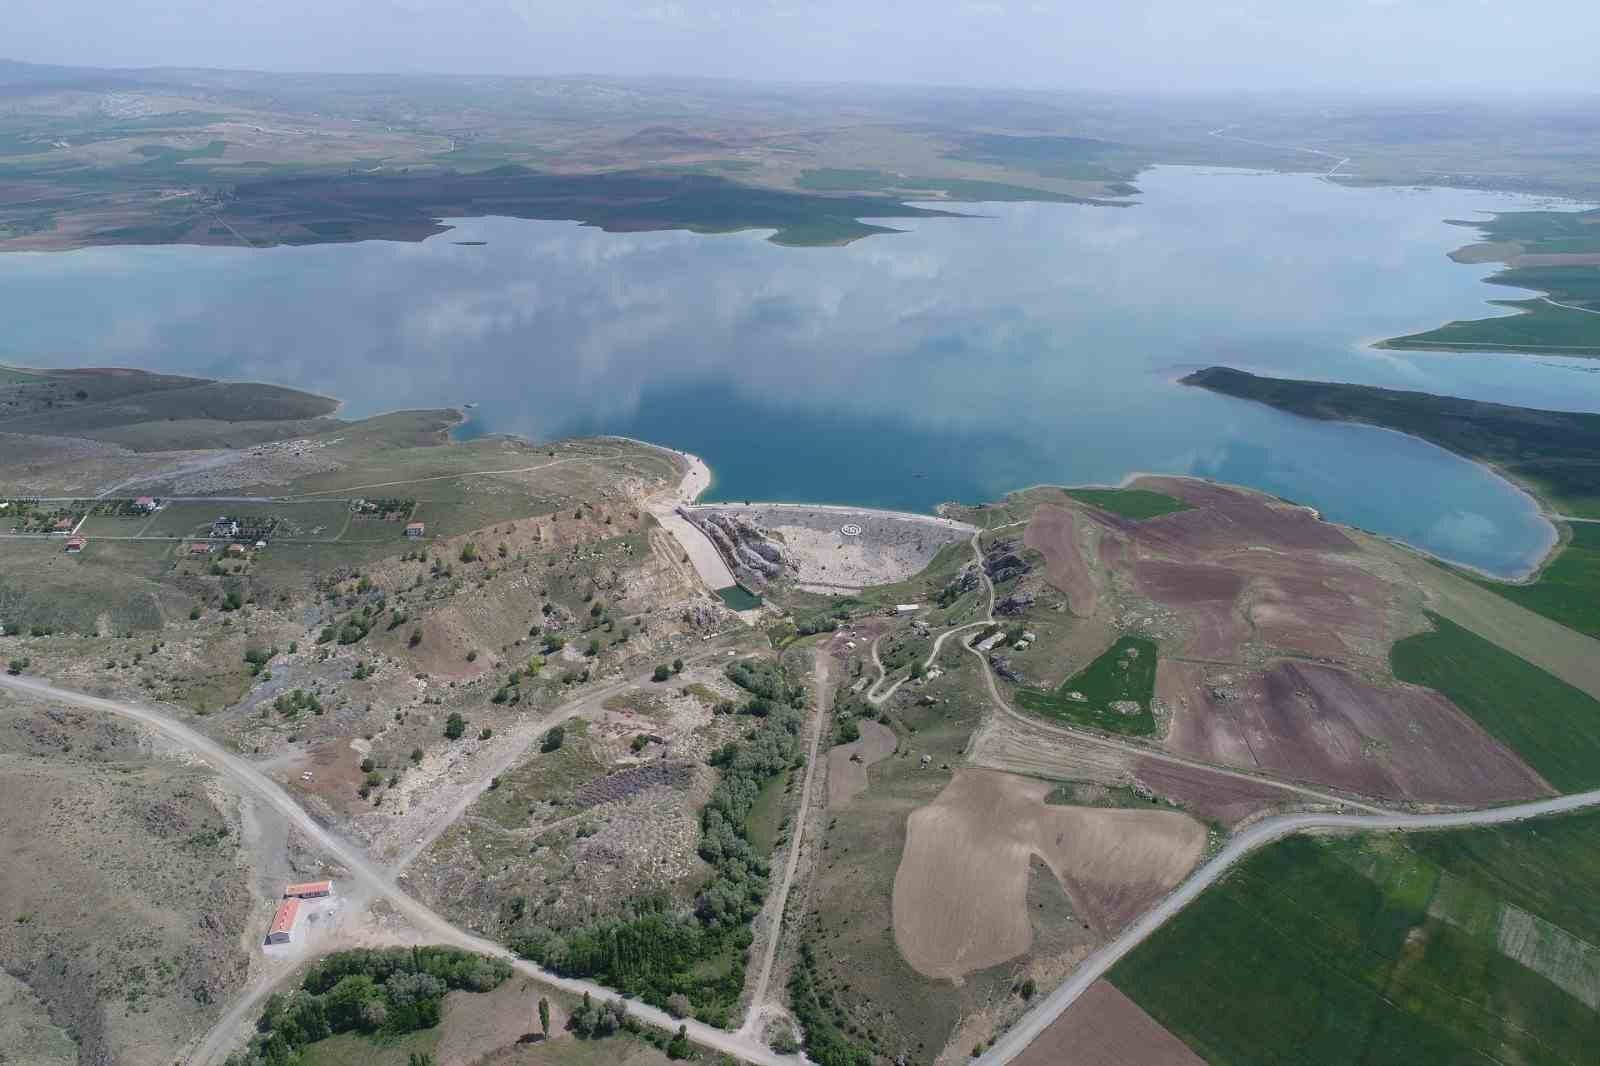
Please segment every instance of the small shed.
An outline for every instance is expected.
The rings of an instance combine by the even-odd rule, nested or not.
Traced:
[[[137,509],[149,512],[157,509],[157,502],[154,497],[146,496],[140,496],[134,501],[134,505]]]
[[[210,544],[203,542],[191,542],[188,547],[189,554],[194,555],[200,555],[209,554],[212,550]]]
[[[241,556],[245,554],[246,550],[245,546],[241,543],[233,543],[228,545],[226,551],[229,556]]]
[[[290,942],[299,907],[299,899],[287,899],[280,904],[275,913],[273,921],[266,939],[267,944],[278,944]]]
[[[407,524],[404,531],[406,537],[422,537],[425,533],[425,524],[419,521],[415,521]]]
[[[81,552],[87,542],[84,537],[75,536],[68,539],[65,545],[65,551],[68,553],[76,553]]]
[[[53,530],[57,533],[70,533],[74,527],[75,523],[71,518],[60,518],[54,523]]]

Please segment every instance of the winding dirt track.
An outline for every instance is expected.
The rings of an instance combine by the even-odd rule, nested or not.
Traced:
[[[461,930],[401,890],[389,876],[356,848],[317,822],[288,793],[244,759],[230,753],[209,738],[156,709],[136,703],[91,696],[29,678],[0,676],[0,687],[138,721],[152,727],[203,759],[215,770],[277,810],[313,844],[348,870],[347,878],[395,908],[419,933],[438,942],[508,960],[517,972],[578,996],[587,993],[600,1003],[619,999],[617,994],[591,982],[562,978],[515,956],[500,945]],[[757,1039],[742,1034],[730,1033],[693,1021],[681,1022],[658,1009],[630,1000],[627,1011],[647,1023],[673,1030],[683,1023],[692,1042],[759,1066],[789,1066],[802,1061],[798,1056],[778,1056]],[[211,1035],[183,1061],[194,1066],[220,1061],[230,1051],[231,1033],[214,1028]]]

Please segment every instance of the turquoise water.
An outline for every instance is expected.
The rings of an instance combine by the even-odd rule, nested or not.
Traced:
[[[1552,537],[1527,498],[1488,472],[1415,440],[1368,428],[1313,423],[1173,384],[1187,370],[1218,362],[1276,375],[1354,381],[1554,408],[1600,410],[1600,381],[1583,360],[1374,352],[1366,342],[1494,312],[1484,301],[1517,293],[1480,283],[1492,267],[1453,265],[1444,254],[1475,236],[1442,220],[1537,205],[1531,198],[1444,190],[1347,189],[1304,176],[1165,167],[1144,174],[1138,206],[1107,208],[1052,204],[970,205],[973,219],[894,220],[906,232],[830,249],[778,248],[759,235],[607,234],[575,224],[477,218],[423,244],[373,243],[264,250],[157,247],[0,256],[1,360],[30,365],[119,365],[285,383],[344,398],[347,413],[477,402],[469,432],[508,431],[544,438],[605,431],[693,450],[714,468],[713,497],[806,500],[925,510],[944,500],[980,501],[1039,482],[1115,482],[1135,471],[1190,473],[1256,486],[1457,561],[1506,575],[1527,569]]]

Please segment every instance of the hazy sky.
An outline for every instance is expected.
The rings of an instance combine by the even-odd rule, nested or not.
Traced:
[[[285,70],[562,74],[682,74],[771,79],[845,80],[1150,90],[1285,87],[1459,92],[1463,90],[1600,91],[1600,3],[1591,0],[1258,0],[886,0],[0,0],[0,55],[26,61],[121,66],[188,65]]]

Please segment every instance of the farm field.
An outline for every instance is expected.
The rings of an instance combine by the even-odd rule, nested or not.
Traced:
[[[1552,304],[1542,299],[1492,301],[1503,307],[1514,309],[1516,313],[1497,317],[1451,322],[1432,330],[1385,340],[1376,345],[1380,348],[1408,350],[1471,351],[1504,351],[1600,358],[1600,315],[1584,310]]]
[[[1030,855],[1040,856],[1063,885],[1079,917],[1100,933],[1114,932],[1179,881],[1198,860],[1206,843],[1206,828],[1188,816],[1172,811],[1054,806],[1044,803],[1050,784],[993,772],[967,769],[959,771],[937,800],[911,814],[905,847],[895,881],[893,910],[896,942],[912,967],[927,976],[953,978],[1007,961],[1027,951],[1033,939],[1026,902]]]
[[[1073,488],[1064,490],[1065,494],[1079,501],[1123,517],[1137,520],[1155,517],[1189,509],[1189,505],[1167,494],[1146,489],[1128,488],[1116,489]]]
[[[1017,703],[1025,709],[1055,719],[1094,727],[1116,734],[1146,736],[1155,733],[1156,724],[1151,708],[1157,670],[1157,644],[1146,638],[1127,636],[1119,639],[1084,669],[1070,677],[1051,694],[1023,688],[1016,693]]]
[[[1440,616],[1428,614],[1436,632],[1415,635],[1397,643],[1391,653],[1395,676],[1402,681],[1428,686],[1444,694],[1489,732],[1515,751],[1558,790],[1571,791],[1594,787],[1600,780],[1600,702],[1528,662]]]
[[[1581,936],[1592,931],[1592,919],[1577,930],[1561,926],[1573,916],[1544,906],[1550,898],[1590,901],[1598,886],[1592,857],[1560,869],[1558,857],[1600,844],[1600,821],[1589,815],[1484,831],[1328,839],[1290,838],[1251,858],[1145,942],[1111,972],[1111,982],[1209,1063],[1440,1064],[1482,1060],[1536,1064],[1585,1062],[1597,1032],[1597,953]],[[1528,866],[1517,861],[1544,852]]]

